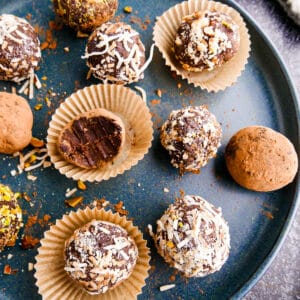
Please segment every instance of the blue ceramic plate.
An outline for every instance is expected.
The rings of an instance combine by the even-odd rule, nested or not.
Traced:
[[[245,18],[251,35],[252,47],[251,55],[245,70],[234,86],[216,94],[211,94],[192,87],[178,78],[174,78],[157,50],[150,66],[145,73],[145,78],[137,84],[146,90],[148,97],[148,103],[153,115],[155,134],[152,148],[140,163],[122,175],[101,183],[87,184],[88,190],[75,193],[84,196],[84,204],[90,204],[96,198],[104,197],[112,203],[123,201],[129,215],[144,233],[151,251],[151,263],[153,267],[142,294],[138,299],[191,299],[206,298],[211,299],[240,298],[252,287],[271,262],[283,241],[295,212],[299,187],[297,180],[283,189],[270,193],[259,193],[248,191],[235,184],[228,174],[224,161],[224,149],[231,136],[242,127],[256,124],[268,126],[283,133],[298,147],[299,143],[299,114],[295,91],[282,60],[272,44],[248,15],[231,1],[223,1],[239,10]],[[231,236],[231,251],[229,259],[221,271],[201,279],[185,279],[178,275],[174,276],[174,270],[168,267],[158,255],[150,238],[146,232],[146,224],[154,224],[166,208],[180,193],[180,188],[187,194],[198,194],[218,206],[222,207],[224,216],[229,223]],[[180,178],[177,170],[170,165],[168,155],[162,148],[159,141],[157,128],[173,109],[177,109],[191,103],[195,105],[206,104],[222,124],[223,132],[222,146],[217,157],[206,166],[199,175],[187,174]],[[32,107],[39,103],[43,103],[42,109],[34,112],[34,136],[45,139],[51,114],[63,99],[76,89],[98,82],[94,80],[86,80],[87,67],[80,57],[84,52],[85,40],[76,38],[74,32],[67,28],[53,32],[53,38],[57,40],[57,48],[53,50],[43,50],[43,57],[38,74],[40,78],[47,75],[46,85],[36,93],[35,98],[29,102]],[[29,215],[38,215],[39,219],[46,213],[54,221],[70,210],[64,203],[66,188],[74,188],[77,183],[59,174],[53,167],[32,171],[33,176],[37,176],[37,180],[33,182],[27,179],[25,173],[12,178],[10,171],[16,168],[18,159],[2,155],[0,174],[3,183],[9,184],[14,191],[26,191],[29,195],[36,192],[30,203],[21,200],[21,205],[25,213],[25,224]],[[37,292],[33,272],[28,271],[28,263],[33,261],[38,249],[23,250],[18,244],[0,254],[0,299],[41,299]],[[178,1],[145,1],[129,0],[120,2],[118,18],[126,22],[133,22],[133,27],[138,30],[148,50],[152,42],[152,32],[156,16],[160,15],[171,6],[175,5]],[[0,13],[12,13],[23,18],[31,12],[31,24],[48,29],[48,22],[55,19],[50,0],[34,0],[12,1],[0,0]],[[36,224],[28,232],[40,239],[48,227]],[[2,270],[6,263],[19,270],[15,275],[3,275]],[[176,287],[163,293],[159,291],[159,286],[175,282]],[[164,92],[159,105],[151,100],[158,98],[154,92],[159,88]],[[124,5],[131,5],[134,9],[133,14],[127,15],[122,12]],[[10,90],[11,84],[2,82],[0,88]],[[45,96],[52,102],[50,110],[45,104]],[[40,37],[42,42],[46,37],[41,29]],[[65,46],[70,48],[70,53],[64,51]],[[56,94],[48,95],[49,88]],[[7,254],[13,254],[12,258],[8,261]],[[170,189],[168,193],[164,192],[164,188]],[[177,83],[183,84],[179,90]]]

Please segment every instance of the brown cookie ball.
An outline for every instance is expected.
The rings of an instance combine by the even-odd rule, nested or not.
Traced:
[[[182,22],[178,29],[174,44],[175,57],[179,61],[183,68],[189,71],[199,72],[205,70],[211,70],[222,65],[227,61],[231,59],[238,50],[240,41],[239,28],[237,24],[229,16],[224,13],[220,13],[213,11],[199,11],[183,18]]]
[[[226,164],[230,174],[237,183],[246,188],[251,190],[264,192],[273,191],[281,188],[292,182],[297,172],[298,166],[298,161],[297,154],[293,145],[284,135],[269,128],[261,126],[253,126],[240,129],[230,140],[225,151],[225,156]]]
[[[139,33],[131,28],[131,26],[121,22],[116,23],[106,23],[102,25],[93,32],[89,38],[86,48],[84,58],[87,58],[87,64],[94,77],[95,77],[105,82],[109,82],[119,84],[126,84],[138,81],[143,78],[143,68],[145,61],[145,49],[143,44],[140,39]]]
[[[103,23],[108,21],[114,16],[116,11],[118,7],[118,0],[53,0],[54,8],[56,14],[61,17],[65,24],[69,26],[77,31],[87,32],[91,32]]]
[[[65,255],[65,270],[72,279],[86,290],[89,294],[100,294],[114,288],[130,276],[136,264],[138,256],[138,250],[134,241],[123,228],[118,225],[104,221],[94,220],[81,228],[76,230],[70,238],[66,241],[64,253]]]
[[[19,205],[16,197],[9,187],[2,184],[0,184],[0,253],[4,248],[6,246],[14,246],[19,230],[22,226],[22,211]]]
[[[153,235],[155,243],[159,253],[165,260],[169,264],[183,273],[187,277],[202,277],[220,270],[228,258],[230,249],[230,238],[228,225],[222,216],[221,208],[220,210],[199,196],[186,195],[170,205],[163,215],[157,222],[157,227],[156,234]]]
[[[211,114],[205,106],[191,106],[178,110],[172,111],[165,123],[162,126],[160,130],[160,139],[163,146],[168,151],[171,158],[171,162],[174,167],[179,168],[181,175],[185,172],[192,172],[196,174],[200,172],[201,167],[205,166],[210,159],[216,156],[217,150],[220,145],[222,134],[221,126],[218,122],[213,114]]]
[[[38,66],[41,56],[40,43],[38,37],[33,28],[25,19],[16,17],[15,15],[4,14],[0,16],[0,80],[19,82],[29,77]]]
[[[27,101],[23,98],[14,94],[4,92],[0,92],[0,153],[11,154],[24,148],[29,144],[32,137],[33,115],[30,107]]]
[[[58,137],[58,150],[65,160],[80,167],[87,169],[101,168],[107,165],[108,163],[113,164],[122,153],[122,148],[125,141],[125,128],[121,119],[116,115],[104,109],[96,109],[80,115],[65,126]]]

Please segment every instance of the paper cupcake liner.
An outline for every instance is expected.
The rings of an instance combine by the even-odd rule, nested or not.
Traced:
[[[57,220],[55,225],[51,226],[49,230],[44,235],[36,257],[35,272],[36,284],[40,295],[46,300],[67,300],[71,299],[82,300],[98,300],[136,299],[137,295],[141,294],[142,288],[145,284],[145,280],[148,276],[150,256],[147,246],[142,234],[136,226],[130,221],[118,214],[103,209],[99,210],[96,208],[92,209],[88,208],[72,212],[68,215],[64,215],[61,220]],[[75,283],[67,274],[64,270],[64,250],[65,242],[73,233],[77,229],[85,225],[93,219],[107,221],[121,226],[126,230],[137,246],[139,255],[133,271],[129,277],[114,288],[103,294],[95,295],[90,295]]]
[[[140,96],[128,88],[120,85],[100,84],[87,87],[74,93],[63,102],[55,112],[49,125],[47,140],[47,146],[49,155],[52,162],[59,172],[72,179],[92,182],[105,180],[123,173],[138,163],[148,151],[151,145],[153,134],[153,129],[150,112],[147,106]],[[60,154],[57,148],[57,142],[59,134],[64,127],[78,115],[97,108],[104,108],[118,115],[123,121],[127,130],[127,146],[124,150],[123,155],[116,161],[105,168],[97,169],[84,169],[66,161]]]
[[[216,92],[222,90],[236,82],[238,77],[244,69],[248,59],[250,50],[250,39],[246,25],[238,12],[232,8],[224,4],[218,2],[205,0],[188,0],[180,3],[172,7],[159,17],[158,17],[154,28],[153,39],[160,52],[165,60],[167,65],[180,76],[184,79],[187,79],[188,83],[192,84],[196,87],[200,87],[207,90],[209,92]],[[238,51],[231,60],[227,62],[222,66],[217,68],[212,71],[193,72],[183,69],[180,64],[176,59],[174,54],[171,50],[173,46],[177,30],[182,21],[183,17],[191,14],[197,11],[214,10],[225,13],[233,19],[239,27],[240,33],[240,46]]]

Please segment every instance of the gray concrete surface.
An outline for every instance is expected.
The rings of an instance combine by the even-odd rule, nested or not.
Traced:
[[[282,299],[286,300],[295,299],[300,299],[300,208],[297,213],[288,235],[281,249],[270,267],[259,281],[246,296],[243,300],[267,299]],[[297,26],[287,15],[279,4],[274,0],[236,0],[241,6],[247,10],[261,27],[264,32],[270,37],[281,54],[287,65],[300,96],[300,26]]]

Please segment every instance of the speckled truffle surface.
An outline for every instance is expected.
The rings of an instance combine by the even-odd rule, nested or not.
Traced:
[[[53,0],[54,8],[56,14],[61,17],[65,24],[69,26],[77,31],[87,32],[91,32],[103,23],[108,21],[114,16],[116,11],[118,7],[118,0]]]
[[[242,129],[235,134],[230,140],[225,150],[225,161],[230,174],[237,183],[246,188],[251,190],[264,192],[273,191],[281,188],[292,182],[298,170],[298,159],[296,151],[293,145],[284,135],[269,128],[261,126],[251,126]]]
[[[126,84],[138,81],[144,77],[143,73],[144,69],[143,68],[145,61],[145,49],[143,44],[140,39],[139,33],[131,28],[131,26],[121,22],[116,23],[106,23],[102,25],[93,32],[89,38],[85,51],[85,57],[87,60],[87,64],[94,77],[95,77],[105,82],[109,82],[119,84]]]
[[[8,14],[0,15],[0,80],[19,82],[29,77],[38,66],[41,56],[40,43],[38,37],[33,28],[25,19]]]
[[[228,226],[222,216],[221,209],[218,209],[199,196],[186,195],[170,205],[163,215],[157,222],[157,228],[154,240],[159,253],[165,260],[169,264],[183,273],[187,277],[202,277],[220,270],[228,258],[230,249],[230,238]]]
[[[226,14],[213,11],[207,11],[203,12],[196,12],[191,15],[184,17],[182,22],[178,29],[174,44],[175,56],[185,70],[196,72],[206,70],[210,71],[230,60],[238,50],[240,41],[239,29],[237,24]]]
[[[15,152],[19,151],[26,147],[30,142],[32,137],[33,115],[30,106],[27,101],[27,100],[22,97],[12,93],[0,92],[0,153],[11,154]]]
[[[172,111],[165,123],[162,126],[160,136],[161,142],[168,152],[171,158],[171,162],[174,167],[179,168],[181,174],[188,172],[199,173],[201,167],[205,166],[210,159],[216,156],[217,150],[220,145],[222,130],[220,125],[217,121],[215,116],[209,112],[205,106],[191,106],[178,110]]]
[[[117,160],[120,155],[122,155],[122,148],[125,142],[125,128],[121,119],[116,115],[104,109],[96,109],[82,114],[67,124],[61,132],[58,138],[58,150],[65,160],[82,168],[88,169],[105,167],[108,163],[112,163]]]
[[[0,252],[7,246],[14,246],[17,236],[19,230],[22,226],[22,211],[18,203],[15,195],[7,185],[0,184]]]
[[[123,228],[118,225],[109,222],[93,220],[80,229],[76,230],[72,236],[66,241],[65,248],[65,270],[73,280],[80,284],[89,294],[99,294],[104,293],[113,288],[129,277],[135,266],[138,255],[138,250],[133,240]]]

